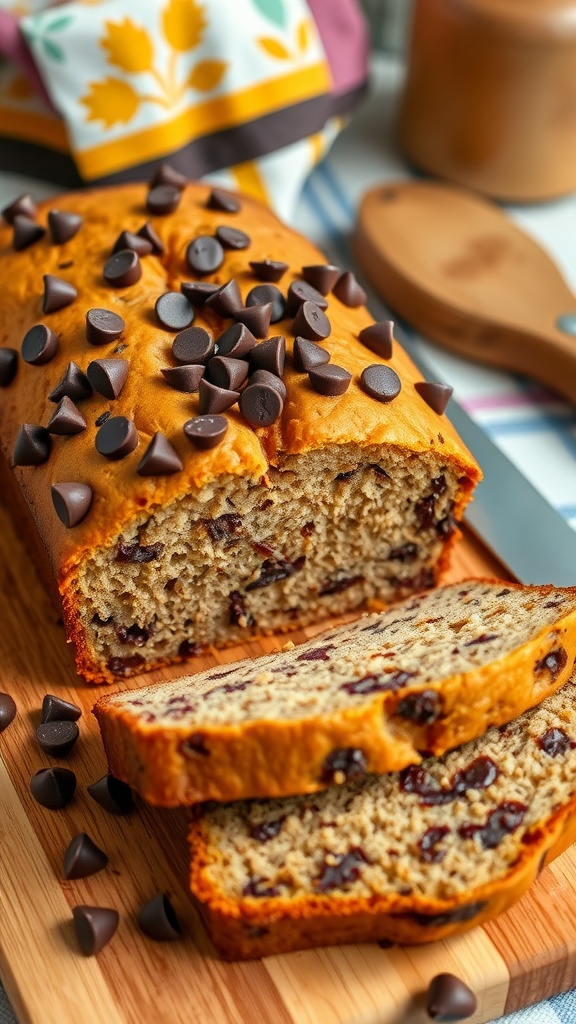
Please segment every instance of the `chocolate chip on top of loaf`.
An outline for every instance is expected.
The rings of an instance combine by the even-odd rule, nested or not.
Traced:
[[[350,272],[326,264],[318,250],[254,200],[195,184],[162,180],[64,196],[38,206],[12,204],[0,229],[3,289],[0,301],[0,444],[21,494],[13,499],[35,522],[30,537],[61,600],[67,633],[76,645],[78,670],[90,681],[101,682],[185,657],[191,652],[279,629],[289,629],[355,608],[374,598],[383,602],[432,584],[445,564],[462,513],[480,472],[442,413],[437,391],[422,391],[419,373],[391,337],[391,324],[376,325],[360,304],[364,294]],[[304,345],[293,359],[294,337],[325,350],[320,362],[311,359]],[[130,560],[117,555],[127,549],[155,551],[154,557]],[[232,533],[225,529],[231,515],[239,525]],[[51,403],[68,400],[55,416]]]

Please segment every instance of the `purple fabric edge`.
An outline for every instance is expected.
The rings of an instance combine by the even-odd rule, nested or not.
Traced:
[[[368,28],[363,14],[356,0],[306,0],[316,23],[327,57],[333,81],[333,93],[337,94],[355,89],[366,81],[368,76],[368,58],[370,47]]]

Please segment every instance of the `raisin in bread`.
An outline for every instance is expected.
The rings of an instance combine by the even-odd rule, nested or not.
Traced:
[[[444,756],[387,776],[375,777],[331,789],[313,796],[209,806],[196,812],[190,834],[192,853],[191,886],[215,946],[228,958],[259,957],[317,945],[380,940],[403,943],[420,943],[448,937],[490,919],[521,897],[547,860],[563,850],[576,835],[576,680],[575,676],[562,689],[506,727],[490,729],[486,735]]]
[[[107,682],[259,634],[291,629],[354,609],[374,599],[384,603],[435,584],[458,534],[457,523],[481,473],[440,408],[447,396],[421,386],[420,374],[383,325],[359,337],[373,323],[353,278],[326,267],[320,252],[258,203],[189,183],[183,190],[166,183],[148,193],[144,185],[123,185],[59,197],[39,207],[38,222],[9,210],[14,225],[0,225],[0,446],[10,466],[5,493],[16,484],[22,498],[17,517],[32,516],[29,550],[36,548],[62,605],[67,637],[75,643],[78,671],[90,682]],[[368,364],[376,364],[376,379],[360,379]],[[220,415],[218,422],[195,422],[198,416]]]
[[[149,802],[164,805],[190,804],[207,799],[225,800],[253,796],[280,796],[313,791],[366,773],[397,770],[420,760],[421,752],[438,754],[484,733],[489,726],[505,723],[550,694],[568,679],[576,654],[576,588],[533,587],[474,580],[437,589],[405,601],[382,614],[365,617],[351,625],[340,627],[291,650],[207,671],[186,679],[102,698],[95,707],[112,773],[134,786]]]

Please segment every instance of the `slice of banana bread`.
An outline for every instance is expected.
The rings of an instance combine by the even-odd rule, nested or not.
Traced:
[[[576,588],[531,587],[488,581],[472,580],[435,589],[350,625],[334,629],[290,651],[220,667],[162,685],[104,697],[95,707],[112,773],[134,786],[149,802],[162,805],[186,805],[208,799],[222,800],[310,792],[372,772],[394,771],[420,761],[422,753],[439,754],[484,733],[489,726],[506,723],[559,688],[569,676],[576,654]]]
[[[558,692],[505,728],[493,728],[483,737],[444,756],[393,774],[356,782],[307,797],[237,803],[198,810],[190,834],[192,849],[191,885],[215,946],[228,958],[258,957],[311,946],[379,940],[413,944],[444,938],[492,918],[521,897],[544,864],[568,845],[576,831],[576,682],[576,676]]]

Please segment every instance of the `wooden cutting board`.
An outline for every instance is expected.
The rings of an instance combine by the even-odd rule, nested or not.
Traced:
[[[175,1024],[418,1024],[428,1021],[422,996],[432,975],[448,970],[464,978],[478,994],[479,1008],[473,1022],[483,1022],[576,984],[576,852],[570,849],[545,870],[524,900],[503,917],[462,937],[423,947],[382,949],[373,944],[300,952],[249,963],[227,964],[217,958],[193,908],[187,889],[188,857],[185,810],[155,810],[138,801],[130,818],[110,816],[87,795],[85,786],[105,774],[106,766],[97,726],[90,712],[99,690],[80,684],[55,611],[37,577],[4,509],[0,505],[0,688],[16,697],[19,715],[0,737],[0,975],[21,1022],[45,1024],[154,1024],[165,1021]],[[34,736],[43,695],[49,691],[83,705],[80,740],[65,763],[78,774],[77,795],[65,810],[53,812],[40,807],[31,797],[28,786],[31,775],[52,760],[39,749]],[[71,921],[71,907],[83,903],[117,908],[122,918],[116,935],[98,957],[84,958],[78,951]],[[139,933],[134,920],[141,905],[161,889],[171,897],[186,933],[182,941],[162,945]],[[108,869],[88,879],[66,882],[62,877],[62,855],[72,835],[85,830],[110,856]],[[506,573],[469,535],[458,549],[449,578]],[[217,659],[221,663],[274,650],[273,637],[224,652]],[[215,658],[201,658],[191,666],[200,669],[216,663]],[[176,675],[182,668],[155,673],[157,680]],[[298,642],[316,632],[309,628],[292,636]]]

